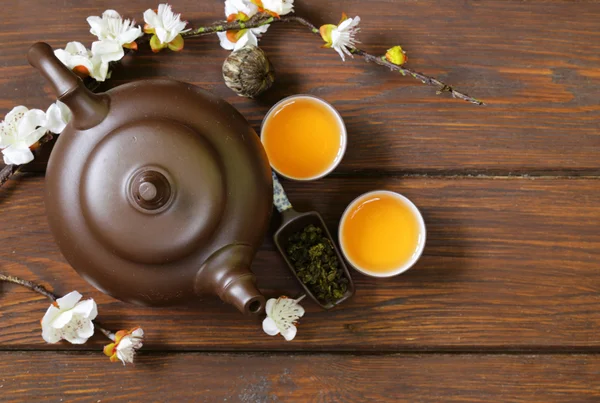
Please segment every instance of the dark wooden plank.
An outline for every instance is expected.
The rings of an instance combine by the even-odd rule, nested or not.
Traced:
[[[136,367],[124,367],[110,363],[98,354],[78,353],[5,352],[0,354],[0,391],[4,403],[28,401],[109,402],[137,401],[142,402],[232,402],[249,403],[282,401],[289,402],[480,402],[592,402],[600,400],[600,358],[596,355],[529,355],[521,356],[499,355],[399,355],[386,356],[288,355],[173,354],[140,355]]]
[[[42,198],[43,178],[20,177],[0,191],[0,270],[54,286],[59,294],[75,289],[95,298],[100,306],[100,319],[114,329],[139,324],[148,332],[147,349],[253,350],[364,350],[368,351],[447,350],[566,350],[599,351],[600,341],[597,336],[600,325],[600,188],[598,180],[461,178],[328,178],[311,184],[285,182],[292,200],[300,210],[316,209],[321,211],[333,230],[345,206],[357,195],[369,189],[384,188],[402,192],[420,205],[428,226],[428,242],[422,259],[412,271],[392,279],[378,281],[353,272],[357,290],[355,298],[327,313],[307,301],[308,312],[302,322],[297,339],[290,343],[264,335],[257,320],[242,317],[237,311],[213,298],[207,298],[190,307],[177,309],[154,309],[137,307],[118,302],[96,291],[75,274],[60,255],[46,225]],[[28,290],[4,284],[0,294],[0,348],[73,348],[65,345],[46,346],[40,337],[39,321],[48,303]],[[268,239],[258,255],[253,268],[266,296],[295,295],[301,292]],[[86,348],[96,348],[104,341],[99,338]]]
[[[436,172],[440,170],[486,172],[547,172],[597,175],[600,170],[599,148],[600,108],[598,104],[600,51],[600,3],[593,1],[480,1],[426,0],[415,2],[385,0],[324,2],[319,0],[297,0],[298,14],[310,17],[317,24],[337,21],[342,10],[363,17],[361,39],[366,50],[382,54],[389,46],[400,43],[408,50],[411,67],[436,76],[489,103],[489,107],[479,108],[457,100],[435,96],[433,89],[359,60],[342,62],[334,51],[320,49],[319,39],[302,29],[274,26],[262,42],[279,74],[276,88],[257,101],[245,100],[236,96],[224,86],[220,75],[221,63],[228,53],[220,48],[215,37],[187,41],[185,52],[154,55],[145,49],[125,62],[127,67],[116,72],[110,86],[142,78],[169,76],[194,83],[213,91],[237,106],[256,128],[269,107],[281,97],[307,91],[333,102],[345,118],[350,136],[347,156],[339,172],[379,171]],[[84,18],[115,7],[124,14],[140,19],[148,3],[140,0],[122,2],[90,0],[21,0],[4,9],[0,17],[0,114],[5,114],[15,103],[45,108],[53,97],[39,75],[26,64],[25,51],[36,40],[46,40],[57,48],[74,39],[89,44],[93,39]],[[223,14],[223,1],[173,0],[174,8],[195,24],[211,22]]]

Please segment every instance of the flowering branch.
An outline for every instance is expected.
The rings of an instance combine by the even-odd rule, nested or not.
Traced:
[[[293,15],[284,15],[293,12],[293,0],[225,0],[226,20],[204,27],[186,29],[187,22],[181,20],[179,14],[175,14],[167,4],[160,4],[157,10],[148,9],[144,14],[145,25],[142,31],[132,20],[122,18],[115,10],[106,10],[101,17],[93,16],[87,19],[92,32],[98,39],[89,50],[80,42],[71,42],[63,49],[56,49],[55,54],[65,65],[84,78],[86,86],[93,91],[97,89],[99,83],[110,77],[111,68],[127,54],[134,52],[143,44],[149,43],[154,53],[166,48],[175,51],[183,50],[184,39],[217,33],[222,47],[235,51],[247,46],[258,46],[258,39],[267,29],[270,24],[281,22],[286,23],[296,23],[309,29],[313,34],[321,36],[325,41],[324,47],[335,49],[345,61],[345,55],[362,57],[367,61],[386,67],[403,75],[409,75],[425,84],[437,87],[437,94],[447,92],[456,98],[479,105],[486,105],[481,101],[457,90],[435,78],[405,67],[406,56],[400,45],[389,49],[385,56],[375,56],[355,46],[355,35],[359,30],[360,17],[349,18],[344,14],[339,25],[326,24],[318,28],[307,19]],[[45,113],[38,110],[29,111],[24,107],[15,107],[0,125],[0,144],[6,165],[0,172],[0,187],[18,170],[18,166],[32,160],[34,156],[28,148],[34,149],[44,142],[34,143],[47,129],[59,134],[71,117],[62,103],[58,102]],[[50,126],[61,128],[53,131]],[[261,84],[259,89],[269,88]]]
[[[144,332],[141,328],[137,327],[128,331],[122,330],[114,333],[96,323],[91,324],[97,315],[96,303],[91,299],[80,301],[82,297],[78,292],[74,291],[60,298],[43,286],[17,277],[0,273],[0,281],[8,282],[22,286],[43,295],[52,302],[41,322],[42,326],[42,336],[47,343],[55,343],[63,339],[75,344],[83,344],[93,335],[96,328],[112,342],[104,347],[104,354],[110,357],[111,362],[121,361],[125,363],[133,363],[135,352],[142,347],[143,336]]]
[[[43,295],[52,302],[41,322],[42,326],[42,336],[47,343],[55,343],[63,339],[75,344],[83,344],[94,334],[94,328],[98,330],[112,342],[105,346],[103,352],[110,358],[111,362],[133,363],[135,352],[142,347],[144,331],[139,327],[129,330],[122,330],[115,333],[101,326],[96,322],[92,323],[97,314],[97,308],[95,302],[91,299],[80,301],[82,295],[74,291],[60,298],[43,286],[30,281],[13,276],[0,273],[0,280],[22,286]]]
[[[52,302],[56,302],[59,298],[57,295],[47,289],[42,285],[34,283],[34,282],[17,277],[0,273],[0,281],[8,282],[22,286],[38,293],[44,296]],[[102,327],[96,322],[94,323],[95,328],[101,331],[105,336],[111,340],[114,340],[114,333]]]
[[[314,34],[320,36],[319,29],[309,21],[304,18],[296,16],[284,16],[280,18],[275,18],[269,14],[265,13],[258,13],[248,20],[244,21],[237,20],[230,22],[216,23],[206,27],[200,27],[182,34],[183,38],[191,38],[221,32],[257,28],[270,24],[279,22],[286,23],[296,23],[306,27]],[[485,105],[485,103],[464,93],[457,91],[451,86],[437,79],[415,71],[409,68],[389,62],[385,57],[378,57],[368,53],[356,47],[352,47],[349,49],[352,54],[363,57],[368,62],[372,62],[398,72],[405,76],[409,75],[425,84],[438,87],[437,94],[447,92],[451,93],[453,97],[479,105]]]

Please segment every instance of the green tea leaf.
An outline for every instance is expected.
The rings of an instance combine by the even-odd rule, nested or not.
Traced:
[[[325,236],[322,228],[310,225],[301,231],[290,236],[288,240],[288,246],[286,250],[289,259],[299,278],[323,304],[333,303],[343,297],[347,290],[347,286],[349,282],[340,266],[338,258],[330,239]]]

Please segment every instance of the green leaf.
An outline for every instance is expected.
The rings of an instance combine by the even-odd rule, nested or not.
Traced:
[[[324,235],[325,231],[321,228],[314,225],[309,225],[302,230],[291,235],[288,239],[288,245],[286,251],[288,257],[299,278],[322,303],[334,302],[343,297],[347,289],[348,280],[340,268],[340,263],[331,240]]]

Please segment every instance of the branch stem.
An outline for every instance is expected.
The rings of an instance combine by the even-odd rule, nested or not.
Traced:
[[[18,170],[19,166],[11,164],[4,166],[0,172],[0,187],[6,183]]]
[[[408,75],[420,81],[424,84],[430,85],[438,87],[437,94],[440,94],[446,92],[451,93],[453,97],[478,105],[485,105],[485,103],[464,93],[457,91],[451,86],[435,78],[402,66],[397,65],[388,61],[385,57],[377,57],[357,48],[350,49],[352,54],[361,56],[368,62],[373,62],[379,65],[387,67],[391,70],[398,72],[405,76]]]
[[[52,302],[56,301],[58,298],[55,294],[48,290],[43,286],[32,282],[28,280],[26,280],[13,276],[0,273],[0,281],[8,282],[22,286],[38,293],[48,298]]]
[[[277,21],[273,16],[265,13],[258,13],[248,20],[246,21],[242,21],[236,20],[231,22],[223,21],[219,21],[209,26],[196,28],[181,34],[185,38],[189,38],[201,36],[233,30],[239,30],[259,27]]]

